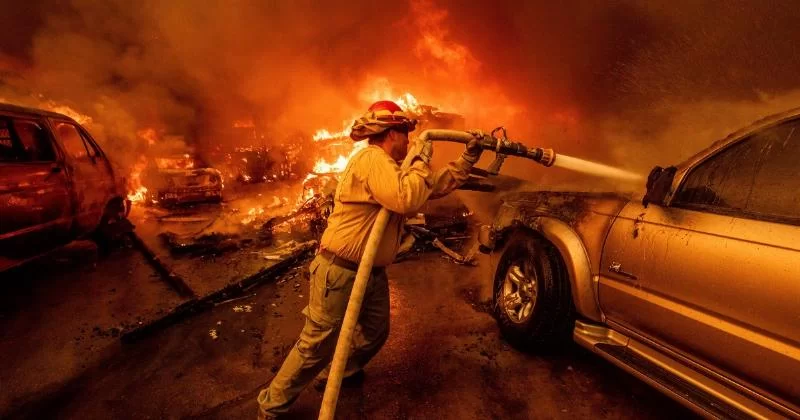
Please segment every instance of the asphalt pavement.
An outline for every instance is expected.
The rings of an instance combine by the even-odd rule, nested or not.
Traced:
[[[95,255],[88,245],[82,264],[43,265],[23,271],[24,283],[4,284],[0,350],[6,363],[0,365],[0,417],[89,419],[206,418],[211,419],[254,418],[256,411],[255,395],[267,384],[293,344],[302,325],[301,309],[307,302],[308,278],[305,264],[254,290],[242,299],[224,303],[130,344],[120,344],[114,329],[137,323],[137,311],[158,311],[177,300],[133,249],[121,249],[106,257]],[[503,341],[488,310],[487,260],[480,258],[478,267],[459,266],[433,251],[390,267],[392,328],[388,343],[368,367],[363,385],[341,391],[337,418],[392,419],[432,418],[655,419],[690,418],[692,413],[575,344],[548,355],[534,355],[515,350]],[[290,418],[309,419],[317,416],[322,394],[310,387],[297,400]]]

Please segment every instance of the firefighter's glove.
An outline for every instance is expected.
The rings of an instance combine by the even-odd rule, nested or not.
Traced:
[[[433,153],[433,146],[431,141],[421,141],[417,140],[413,151],[418,158],[427,164],[430,165]]]
[[[462,158],[466,161],[473,165],[479,160],[483,150],[478,139],[471,139],[466,145],[466,149],[462,154]]]

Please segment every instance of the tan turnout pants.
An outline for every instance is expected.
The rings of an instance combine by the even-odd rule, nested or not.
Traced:
[[[257,399],[262,412],[273,416],[286,413],[301,391],[318,375],[326,379],[354,281],[356,272],[332,264],[318,254],[309,266],[311,283],[308,304],[303,310],[306,320],[298,340],[269,386],[260,392]],[[384,270],[371,276],[365,294],[358,323],[353,338],[351,350],[344,376],[350,376],[364,367],[378,352],[387,340],[389,332],[390,307],[388,281]]]

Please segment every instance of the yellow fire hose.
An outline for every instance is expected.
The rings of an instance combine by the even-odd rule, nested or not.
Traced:
[[[371,272],[378,247],[380,243],[389,219],[390,211],[382,207],[373,226],[357,271],[338,339],[327,382],[319,415],[319,420],[333,420],[346,364],[350,354],[350,350],[353,333],[358,320],[366,288]],[[482,148],[508,154],[529,158],[548,166],[552,165],[555,156],[551,149],[529,149],[518,143],[511,143],[480,132],[471,132],[452,130],[426,130],[421,133],[417,141],[423,142],[442,141],[456,142],[465,144],[476,138],[480,140]],[[401,170],[405,171],[409,168],[415,156],[408,154],[401,166]]]

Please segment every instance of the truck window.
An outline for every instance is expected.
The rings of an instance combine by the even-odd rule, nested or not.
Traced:
[[[91,157],[96,157],[100,156],[100,152],[98,148],[94,142],[83,132],[81,132],[81,137],[88,152]]]
[[[800,166],[796,163],[800,157],[800,120],[793,120],[759,131],[721,151],[696,167],[688,175],[676,195],[674,206],[679,207],[744,217],[800,224],[800,197],[797,193],[800,188]]]
[[[797,163],[800,159],[800,120],[794,120],[764,131],[758,135],[765,138],[765,146],[763,152],[763,158],[753,180],[754,187],[751,192],[746,207],[747,211],[753,214],[765,217],[800,221],[800,167]]]
[[[758,163],[761,158],[761,146],[755,137],[751,136],[734,144],[719,152],[695,168],[689,173],[678,192],[675,201],[675,206],[705,211],[724,213],[738,213],[745,209],[752,187],[752,182]]]
[[[0,119],[0,162],[12,162],[19,161],[19,155],[18,150],[15,145],[7,119]]]
[[[86,159],[94,155],[89,155],[81,135],[77,127],[71,123],[63,122],[56,122],[55,125],[57,135],[59,138],[68,155],[75,159]]]
[[[23,151],[24,159],[28,161],[54,161],[55,157],[54,152],[46,131],[42,123],[37,121],[30,120],[14,119],[13,124],[14,130],[21,143]]]

